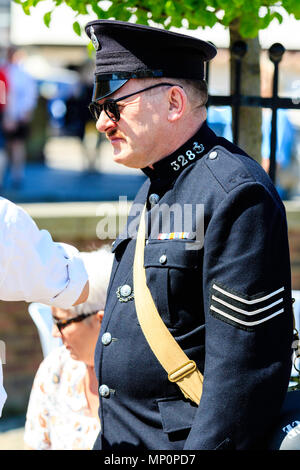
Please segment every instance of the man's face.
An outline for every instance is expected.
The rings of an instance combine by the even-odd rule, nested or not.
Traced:
[[[119,122],[114,122],[108,118],[103,110],[97,122],[96,127],[99,132],[105,133],[112,146],[114,161],[132,168],[143,168],[153,163],[163,157],[168,125],[167,114],[167,93],[168,87],[158,87],[158,88],[135,95],[119,102],[120,118]],[[155,79],[152,83],[145,84],[144,80],[135,79],[131,79],[124,86],[109,97],[115,99],[140,90],[155,83]],[[99,104],[104,103],[105,99],[99,101]]]

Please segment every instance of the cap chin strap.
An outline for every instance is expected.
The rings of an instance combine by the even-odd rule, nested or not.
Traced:
[[[150,347],[153,352],[162,366],[167,372],[169,380],[177,384],[186,398],[191,400],[198,405],[202,394],[203,377],[197,367],[195,362],[189,359],[171,334],[161,318],[157,310],[150,291],[147,285],[144,263],[145,229],[145,219],[146,205],[141,216],[136,245],[133,270],[134,292],[135,303],[137,315],[141,328]]]

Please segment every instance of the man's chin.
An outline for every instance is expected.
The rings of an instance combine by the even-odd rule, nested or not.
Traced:
[[[77,357],[79,356],[75,353],[70,352],[70,356],[73,360],[77,361],[81,361],[82,363],[82,359],[79,358],[81,357]]]
[[[113,155],[113,159],[115,163],[123,165],[130,168],[136,168],[136,169],[140,168],[133,156],[128,154],[124,152],[115,152],[114,150]]]

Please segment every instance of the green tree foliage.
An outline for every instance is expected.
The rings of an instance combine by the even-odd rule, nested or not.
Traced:
[[[282,23],[282,16],[278,11],[274,11],[274,6],[281,6],[290,14],[294,15],[296,19],[300,19],[300,0],[282,0],[278,1],[270,0],[111,0],[107,2],[95,0],[53,0],[53,9],[44,15],[44,23],[49,27],[53,10],[62,4],[66,4],[78,15],[86,15],[92,12],[100,19],[117,19],[123,21],[129,21],[135,14],[136,22],[142,24],[148,24],[149,20],[162,25],[167,29],[172,26],[180,28],[184,26],[190,29],[207,26],[212,27],[218,22],[228,28],[233,23],[238,24],[239,35],[244,38],[256,38],[260,29],[265,29],[275,19]],[[22,6],[25,14],[30,15],[31,8],[35,7],[44,0],[13,0]],[[72,26],[76,34],[81,35],[81,27],[76,20]]]

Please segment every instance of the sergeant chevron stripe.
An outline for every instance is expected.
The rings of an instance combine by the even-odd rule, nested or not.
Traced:
[[[263,297],[256,299],[251,300],[247,300],[243,298],[237,296],[229,292],[226,292],[226,291],[215,284],[213,286],[214,290],[215,289],[231,298],[247,304],[252,304],[260,302],[269,298],[275,295],[280,292],[282,292],[284,291],[284,287],[282,287],[279,289]]]
[[[214,317],[227,322],[235,326],[245,329],[250,329],[271,319],[284,312],[283,304],[284,298],[283,299],[284,287],[282,287],[271,292],[255,298],[243,297],[240,295],[234,294],[223,287],[214,283],[212,287],[211,303],[210,308],[211,313]]]
[[[262,312],[282,302],[283,300],[282,298],[280,299],[268,306],[249,312],[245,310],[240,309],[220,299],[213,295],[212,298],[214,300],[240,313],[251,316]]]

